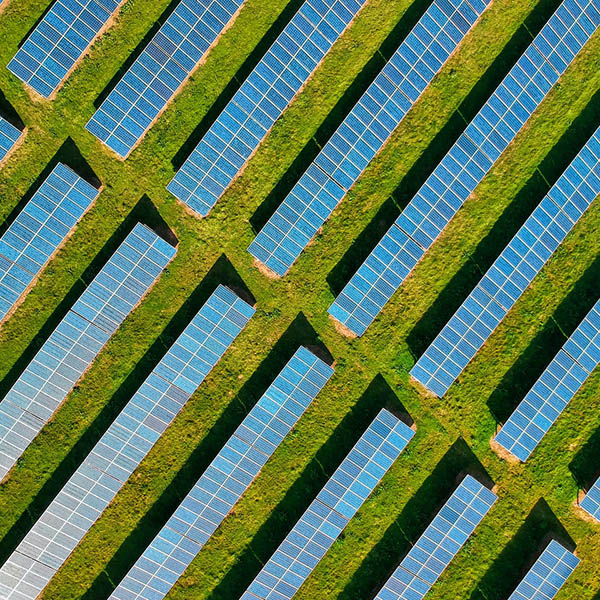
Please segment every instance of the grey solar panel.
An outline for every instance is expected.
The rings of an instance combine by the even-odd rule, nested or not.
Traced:
[[[1,116],[0,117],[0,165],[7,155],[12,151],[23,134],[24,133],[17,128]]]
[[[159,600],[164,597],[214,532],[258,474],[263,466],[333,374],[333,369],[306,348],[300,347],[230,438],[177,509],[112,594],[109,600]]]
[[[95,359],[104,345],[142,298],[174,256],[177,250],[145,226],[138,223],[85,290],[48,338],[0,403],[0,481],[4,478],[34,438],[53,415],[75,385]]]
[[[414,435],[414,431],[385,409],[382,409],[338,468],[242,596],[240,600],[280,600],[293,598],[304,582],[404,449]]]
[[[84,214],[99,195],[99,190],[84,180],[62,163],[58,163],[7,229],[0,239],[0,321],[5,318],[32,285],[38,275],[75,227]]]
[[[329,313],[356,335],[362,335],[477,186],[524,125],[600,24],[600,0],[581,1],[564,0],[525,52],[427,180],[350,280],[329,308]]]
[[[273,125],[316,69],[326,54],[352,21],[367,0],[305,0],[298,11],[242,85],[168,185],[168,190],[181,201],[201,216],[206,216],[241,171]]]
[[[407,113],[487,7],[489,0],[457,0],[453,2],[434,0],[425,13],[372,83],[252,243],[248,249],[255,258],[279,276],[285,275],[293,263],[386,142]]]
[[[219,285],[144,382],[11,555],[0,570],[0,597],[4,600],[34,600],[102,513],[194,392],[254,314],[254,309],[225,286]]]

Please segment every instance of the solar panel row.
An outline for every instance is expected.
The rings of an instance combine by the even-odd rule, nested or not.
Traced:
[[[18,129],[0,115],[0,163],[3,161],[14,147],[23,134],[23,132]]]
[[[581,508],[587,512],[598,521],[600,521],[600,477],[599,477],[584,497],[580,504]]]
[[[386,410],[382,409],[290,532],[242,596],[240,600],[288,600],[292,598],[386,473],[414,435],[414,431]]]
[[[467,475],[379,592],[374,600],[422,600],[459,551],[490,509],[497,499],[496,495],[471,476]]]
[[[50,97],[59,87],[96,37],[110,20],[124,0],[57,0],[19,49],[7,67],[11,72],[45,98]]]
[[[201,216],[206,216],[241,170],[274,124],[315,70],[325,55],[362,7],[367,0],[306,0],[234,96],[168,185],[168,190],[181,201]]]
[[[385,144],[395,129],[485,9],[490,0],[435,0],[378,75],[252,243],[248,249],[254,257],[278,275],[284,276],[297,258],[360,176],[377,153]]]
[[[159,600],[166,595],[252,482],[264,465],[332,375],[333,369],[307,349],[300,347],[230,438],[168,521],[112,594],[109,600]]]
[[[517,134],[600,24],[600,0],[564,0],[519,60],[404,210],[335,300],[328,312],[356,335],[362,335],[433,243]]]
[[[61,321],[0,403],[0,480],[2,480],[37,434],[51,417],[96,357],[104,345],[149,289],[177,251],[144,225],[137,224]]]
[[[525,462],[600,361],[600,301],[598,301],[567,341],[495,437],[496,442],[520,460]]]
[[[199,64],[222,32],[234,19],[244,0],[181,0],[173,12],[94,114],[85,128],[121,157],[127,157]]]
[[[0,238],[0,320],[4,319],[17,302],[22,297],[52,256],[72,231],[85,212],[99,195],[99,190],[92,186],[63,164],[59,162],[39,188]]]
[[[411,375],[431,391],[439,396],[443,396],[455,380],[459,376],[537,275],[600,192],[600,128],[595,133],[530,216],[474,289],[411,370]]]
[[[556,541],[552,540],[510,597],[509,600],[550,600],[555,597],[558,592],[580,562],[578,558]]]
[[[219,285],[134,395],[0,570],[0,598],[7,600],[35,600],[47,584],[118,492],[180,410],[244,327],[254,313],[254,309],[226,287]]]

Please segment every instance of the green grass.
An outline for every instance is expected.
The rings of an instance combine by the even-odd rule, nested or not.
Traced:
[[[245,249],[254,236],[251,220],[266,198],[281,200],[273,190],[301,167],[326,129],[346,112],[358,92],[353,80],[367,81],[378,61],[372,58],[391,32],[403,32],[410,0],[371,0],[266,140],[244,173],[204,221],[188,215],[164,189],[174,172],[172,160],[215,103],[224,102],[232,79],[249,68],[246,60],[286,6],[284,0],[249,0],[232,27],[128,160],[119,161],[83,130],[99,95],[170,2],[129,0],[116,23],[94,46],[53,103],[34,102],[6,69],[0,70],[0,89],[29,128],[26,141],[0,172],[0,220],[9,215],[56,154],[75,160],[75,146],[106,189],[12,318],[0,329],[0,388],[5,390],[64,309],[63,297],[79,289],[92,261],[100,262],[115,231],[132,210],[148,214],[148,198],[179,240],[178,255],[142,304],[124,324],[59,411],[27,451],[0,491],[0,558],[5,557],[50,500],[202,300],[212,282],[241,277],[258,302],[256,315],[45,591],[44,599],[105,598],[271,379],[294,346],[318,339],[336,359],[335,375],[171,593],[169,598],[227,600],[238,597],[360,433],[378,405],[400,402],[418,425],[416,437],[298,594],[298,600],[319,598],[364,599],[377,589],[452,490],[458,473],[488,471],[501,499],[428,596],[433,600],[461,598],[500,600],[507,597],[548,532],[573,539],[583,562],[557,598],[591,600],[600,588],[600,529],[577,518],[572,508],[578,480],[597,470],[599,374],[592,376],[525,466],[501,462],[488,446],[496,425],[494,414],[515,405],[570,328],[597,297],[600,205],[593,206],[444,399],[421,396],[407,380],[414,351],[435,333],[476,280],[476,273],[494,258],[546,189],[544,180],[556,178],[561,161],[599,124],[600,36],[596,34],[526,127],[363,338],[351,340],[339,336],[326,314],[334,286],[350,274],[365,251],[364,227],[385,228],[396,202],[406,201],[456,135],[459,123],[485,100],[528,39],[523,22],[538,4],[530,29],[557,4],[556,0],[497,0],[405,120],[285,279],[267,280],[255,269]],[[46,7],[46,0],[10,0],[0,19],[0,62],[6,66],[20,41]]]

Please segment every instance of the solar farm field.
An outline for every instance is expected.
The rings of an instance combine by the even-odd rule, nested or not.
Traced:
[[[282,278],[265,268],[247,250],[300,180],[428,8],[432,0],[370,0],[354,3],[357,12],[251,153],[239,176],[229,178],[204,219],[166,190],[177,173],[199,173],[184,163],[209,138],[217,120],[303,3],[299,0],[245,0],[180,86],[119,156],[85,128],[178,7],[178,0],[107,2],[99,35],[44,99],[6,68],[53,4],[47,0],[0,0],[0,123],[3,135],[0,168],[0,238],[59,164],[84,179],[98,195],[56,246],[0,326],[0,401],[19,385],[33,358],[97,279],[139,222],[170,252],[119,327],[113,328],[68,394],[0,483],[0,569],[9,559],[76,472],[94,458],[97,445],[132,398],[168,368],[192,319],[209,311],[215,291],[247,310],[242,323],[235,323],[222,357],[187,390],[182,407],[161,435],[157,435],[97,520],[39,595],[45,600],[107,600],[134,569],[143,551],[161,537],[166,524],[229,446],[247,442],[237,427],[271,400],[271,386],[298,351],[323,365],[318,384],[286,432],[280,435],[234,506],[164,597],[174,600],[253,600],[262,572],[275,569],[292,528],[301,527],[330,488],[332,477],[381,413],[409,434],[373,483],[374,491],[344,518],[327,550],[293,596],[298,600],[389,600],[381,589],[409,565],[430,525],[437,522],[466,476],[487,499],[473,533],[434,582],[410,573],[431,600],[507,600],[525,578],[545,577],[540,554],[559,551],[568,572],[556,600],[600,600],[600,523],[576,505],[600,476],[600,375],[596,367],[581,377],[582,385],[524,463],[491,442],[600,298],[600,205],[597,198],[569,228],[569,233],[442,397],[432,395],[409,374],[600,125],[600,34],[596,29],[548,92],[441,233],[363,334],[357,337],[327,313],[333,303],[558,8],[561,0],[493,0],[395,127],[388,140],[333,209]]]

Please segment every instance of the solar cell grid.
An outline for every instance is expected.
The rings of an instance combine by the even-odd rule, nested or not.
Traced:
[[[60,86],[97,36],[117,11],[123,0],[57,0],[25,41],[8,65],[9,70],[43,97],[49,98]]]
[[[59,162],[39,188],[10,225],[0,239],[0,320],[4,319],[9,312],[22,297],[41,271],[74,228],[85,212],[99,195],[99,190],[84,180],[63,164]]]
[[[363,6],[366,0],[306,0],[234,96],[168,185],[169,191],[199,215],[206,216],[245,165],[273,125],[315,70],[323,58]]]
[[[556,541],[552,540],[508,600],[550,600],[555,597],[558,592],[580,562],[578,558]]]
[[[0,117],[0,164],[6,158],[23,134],[22,132],[1,116]]]
[[[600,24],[600,1],[580,2],[565,0],[549,20],[467,128],[335,300],[329,309],[330,314],[356,335],[362,335],[417,263],[437,238],[563,73],[578,52]]]
[[[414,435],[414,431],[383,408],[300,519],[242,596],[240,600],[280,600],[292,598],[394,462]]]
[[[455,0],[451,2],[435,0],[378,75],[249,247],[249,253],[279,276],[284,275],[374,157],[385,144],[394,130],[487,6],[488,2]]]
[[[150,450],[160,436],[253,315],[254,309],[223,285],[219,285],[144,382],[25,537],[0,570],[0,597],[6,600],[34,600],[43,589]],[[32,572],[37,569],[42,571],[32,578]]]
[[[496,501],[497,496],[471,476],[467,475],[424,532],[377,595],[375,600],[421,600],[428,592],[462,547]]]
[[[112,594],[110,600],[136,599],[157,600],[164,597],[224,519],[260,471],[263,466],[331,376],[334,370],[306,348],[300,347],[232,435],[180,505]]]
[[[558,353],[495,437],[495,441],[523,462],[527,460],[531,454],[600,361],[600,301],[598,301]]]
[[[597,520],[600,521],[600,479],[599,477],[589,490],[581,502],[579,506]]]
[[[46,341],[0,403],[0,481],[6,475],[30,443],[54,413],[96,357],[104,345],[126,317],[139,302],[174,255],[177,250],[145,226],[138,223],[78,299]]]
[[[127,157],[206,55],[219,36],[234,19],[245,0],[182,0],[85,126],[85,128],[122,158]]]

